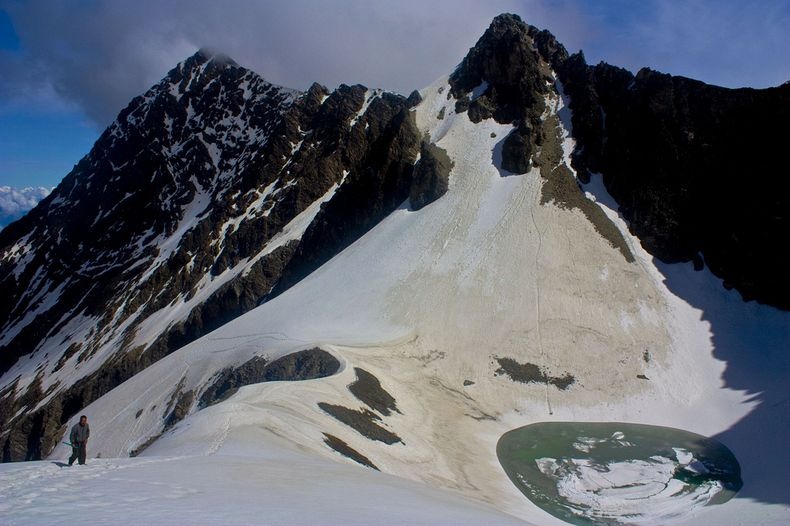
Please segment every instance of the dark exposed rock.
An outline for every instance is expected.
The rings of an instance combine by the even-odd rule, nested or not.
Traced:
[[[340,363],[333,355],[319,348],[311,349],[288,354],[273,361],[267,366],[264,373],[265,381],[293,381],[306,380],[325,377],[335,374],[340,369]]]
[[[467,111],[471,121],[476,123],[493,116],[496,109],[494,102],[487,96],[483,95],[469,100]]]
[[[419,104],[423,100],[420,94],[417,90],[413,90],[410,94],[406,100],[407,108],[411,108]]]
[[[80,361],[91,358],[98,341],[118,323],[145,304],[136,322],[195,287],[217,255],[210,245],[231,213],[224,191],[231,183],[217,184],[221,173],[234,170],[238,189],[242,195],[257,183],[271,182],[270,174],[264,174],[263,181],[255,181],[251,174],[261,175],[260,164],[288,138],[267,139],[282,122],[292,96],[225,58],[210,59],[200,52],[171,71],[168,76],[143,96],[135,98],[52,194],[24,218],[0,232],[0,246],[5,251],[21,238],[27,239],[24,249],[29,262],[17,268],[13,257],[0,263],[0,289],[7,300],[0,305],[0,326],[20,319],[32,306],[21,300],[31,290],[43,293],[54,290],[53,282],[61,285],[58,302],[38,316],[0,350],[0,370],[7,370],[19,356],[62,333],[68,338],[67,324],[80,316],[98,317],[97,328],[87,340],[65,341],[65,345],[81,345]],[[216,205],[197,227],[186,234],[172,256],[149,274],[144,274],[158,252],[155,241],[175,233],[183,207],[195,199],[199,192],[208,192]],[[256,138],[240,140],[241,125]],[[213,157],[206,145],[214,146],[220,154]]]
[[[455,112],[458,114],[465,112],[469,110],[470,103],[470,99],[468,95],[462,94],[456,101],[455,108]],[[452,92],[448,93],[448,98],[451,96]]]
[[[142,443],[137,447],[130,451],[129,456],[134,457],[138,456],[155,442],[161,437],[161,432],[148,438]]]
[[[558,377],[549,375],[544,369],[534,364],[528,363],[520,363],[510,358],[495,358],[500,366],[495,372],[499,375],[507,375],[512,381],[523,383],[544,383],[553,385],[561,390],[567,390],[575,381],[575,377],[568,373]]]
[[[530,33],[532,27],[527,25],[516,15],[505,14],[497,17],[450,77],[451,92],[457,99],[456,112],[468,111],[469,119],[476,122],[492,117],[498,122],[517,126],[502,143],[502,169],[515,174],[523,174],[529,171],[532,154],[540,140],[539,133],[542,115],[545,109],[545,97],[549,92],[552,79],[548,65],[541,56]]]
[[[167,236],[175,231],[182,207],[192,201],[200,190],[214,192],[213,198],[222,202],[221,189],[212,185],[220,172],[235,169],[244,178],[245,167],[256,171],[256,162],[245,150],[257,141],[239,141],[238,129],[226,125],[228,116],[254,133],[271,134],[289,103],[289,94],[223,57],[210,58],[200,52],[180,65],[142,97],[135,98],[53,193],[23,220],[0,232],[0,247],[6,248],[22,236],[30,235],[26,250],[32,259],[17,276],[4,271],[0,286],[9,301],[0,305],[0,320],[13,321],[31,307],[23,301],[17,301],[29,286],[45,292],[48,282],[63,284],[58,303],[27,326],[0,353],[0,368],[7,369],[20,354],[38,345],[48,334],[55,335],[69,319],[81,314],[100,317],[106,327],[123,302],[131,310],[155,298],[164,305],[198,282],[202,264],[189,273],[183,268],[197,249],[208,249],[208,235],[225,218],[215,215],[203,224],[203,240],[195,237],[145,281],[132,286],[156,255],[156,248],[150,244],[158,235]],[[220,157],[212,157],[206,145],[219,147]],[[45,279],[35,280],[34,272],[43,269]],[[167,152],[178,147],[178,156]],[[212,255],[198,254],[199,261]]]
[[[540,55],[529,32],[530,28],[517,15],[505,14],[497,17],[450,77],[451,92],[459,101],[456,107],[457,112],[465,111],[468,106],[470,120],[476,122],[491,117],[502,123],[515,123],[525,126],[525,130],[537,129],[545,107],[544,98],[550,89],[551,71]],[[474,94],[474,89],[482,89],[484,81],[487,85],[482,93]],[[534,136],[525,137],[530,143],[534,143]],[[468,97],[473,92],[473,99]]]
[[[164,431],[168,430],[186,417],[189,413],[195,398],[195,393],[192,389],[186,392],[180,392],[180,389],[177,393],[177,399],[171,411],[167,415],[164,420]]]
[[[324,433],[324,443],[329,447],[342,455],[347,457],[364,466],[377,470],[380,469],[374,464],[368,458],[352,448],[344,441],[328,433]]]
[[[427,141],[423,141],[419,160],[415,166],[409,196],[412,209],[418,210],[438,199],[447,192],[449,181],[449,175],[453,165],[445,150]]]
[[[519,174],[527,173],[531,167],[532,146],[530,141],[531,131],[524,127],[520,127],[512,130],[504,140],[502,148],[502,168],[510,173]]]
[[[318,405],[323,411],[352,428],[367,438],[385,443],[391,445],[402,441],[398,436],[379,425],[375,422],[382,420],[379,416],[372,412],[366,409],[360,410],[355,410],[341,406],[320,402]]]
[[[170,394],[170,397],[168,401],[167,406],[161,418],[166,419],[173,410],[182,394],[183,388],[186,381],[186,377],[185,376],[180,379],[178,383]]]
[[[465,381],[464,379],[463,386],[466,387],[476,384],[475,383],[475,382],[471,380],[466,379]]]
[[[66,350],[63,354],[58,360],[53,370],[56,371],[63,367],[63,366],[71,357],[82,349],[82,345],[77,342],[73,342]]]
[[[8,461],[12,459],[27,460],[35,459],[41,449],[41,441],[36,434],[41,428],[43,418],[31,419],[23,423],[25,433],[17,435],[9,433],[8,423],[18,419],[12,419],[18,411],[35,404],[43,395],[41,377],[39,374],[20,397],[16,398],[15,393],[18,383],[18,378],[0,393],[0,421],[3,425],[0,429],[0,440],[2,440],[2,453],[3,461]]]
[[[347,387],[355,397],[373,409],[385,416],[389,416],[393,411],[400,413],[397,407],[395,399],[382,387],[378,379],[370,373],[360,368],[354,368],[357,379]]]
[[[306,380],[325,377],[334,374],[338,371],[340,364],[334,356],[320,348],[312,348],[283,356],[271,362],[267,362],[265,358],[258,356],[252,358],[238,367],[225,369],[218,373],[216,379],[203,392],[200,397],[199,406],[201,408],[223,401],[236,392],[241,386],[270,381],[293,381]]]
[[[527,25],[527,32],[532,39],[535,46],[538,50],[541,56],[551,67],[555,69],[565,62],[568,58],[568,53],[564,46],[556,40],[553,34],[546,30],[540,30],[531,25]]]
[[[267,361],[264,357],[256,356],[236,368],[225,368],[217,374],[213,382],[203,392],[200,397],[198,407],[203,408],[221,402],[236,393],[241,386],[262,382],[265,381],[265,372]]]

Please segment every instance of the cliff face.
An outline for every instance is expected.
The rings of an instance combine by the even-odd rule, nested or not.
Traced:
[[[581,178],[591,172],[602,174],[607,189],[617,201],[631,229],[647,250],[664,262],[693,261],[698,268],[707,265],[728,287],[737,289],[745,300],[753,300],[790,310],[790,278],[785,270],[790,263],[780,243],[790,228],[790,184],[780,153],[790,137],[785,123],[790,113],[790,84],[768,89],[727,89],[642,68],[636,75],[608,64],[587,65],[581,52],[564,60],[555,58],[555,67],[573,111],[573,132],[578,144],[575,162]]]

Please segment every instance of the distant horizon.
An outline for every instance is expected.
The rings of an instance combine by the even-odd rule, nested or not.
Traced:
[[[644,67],[729,88],[779,86],[790,79],[790,59],[785,52],[790,43],[782,28],[790,24],[790,5],[771,0],[756,6],[723,6],[710,0],[695,3],[650,1],[637,4],[623,0],[592,4],[571,0],[549,1],[437,2],[426,8],[411,0],[395,6],[351,1],[327,5],[311,1],[254,3],[232,2],[218,10],[211,2],[173,2],[163,6],[149,0],[130,6],[98,1],[91,9],[58,1],[33,1],[20,4],[0,0],[0,67],[7,73],[0,81],[0,187],[56,186],[91,148],[105,128],[132,98],[144,92],[178,63],[204,47],[222,53],[274,83],[303,91],[314,81],[334,89],[339,83],[360,84],[406,94],[451,71],[499,12],[515,12],[527,23],[550,30],[571,53],[582,50],[591,65],[603,61],[635,72]],[[435,31],[450,26],[456,31]]]

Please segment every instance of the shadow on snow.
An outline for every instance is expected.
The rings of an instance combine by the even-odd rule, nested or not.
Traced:
[[[714,357],[727,363],[722,378],[725,388],[746,392],[749,401],[758,403],[747,415],[726,430],[712,437],[726,445],[734,452],[741,465],[744,485],[736,498],[749,498],[768,503],[790,504],[790,494],[787,490],[788,448],[790,444],[790,342],[790,313],[753,302],[743,302],[738,292],[724,289],[722,282],[708,271],[694,272],[691,264],[664,264],[654,258],[654,262],[664,277],[664,282],[672,293],[701,311],[701,320],[709,323]]]

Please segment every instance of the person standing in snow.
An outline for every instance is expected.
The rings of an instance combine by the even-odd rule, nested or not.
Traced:
[[[72,455],[68,462],[69,466],[73,465],[73,462],[78,459],[80,465],[85,465],[87,453],[86,448],[87,443],[90,433],[90,429],[85,415],[81,415],[79,422],[72,427],[70,434],[70,440],[72,447]]]

